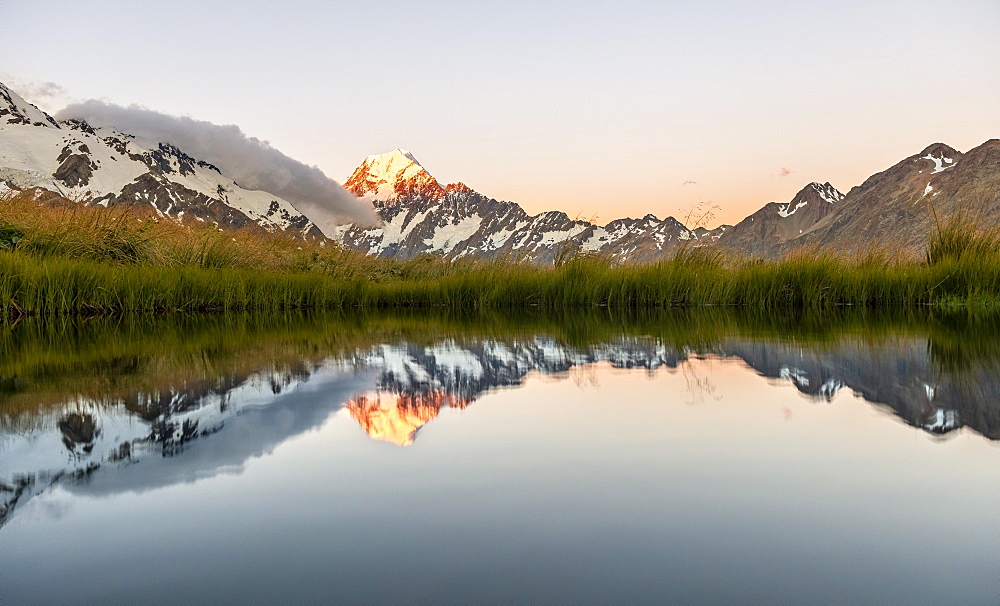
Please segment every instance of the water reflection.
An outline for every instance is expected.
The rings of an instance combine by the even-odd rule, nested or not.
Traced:
[[[712,310],[639,317],[463,318],[286,316],[277,318],[221,317],[144,320],[136,323],[24,324],[2,333],[0,371],[0,527],[27,501],[58,483],[75,493],[102,494],[145,490],[240,471],[248,459],[261,456],[292,437],[318,427],[341,408],[373,439],[407,447],[445,409],[465,409],[487,392],[520,386],[530,372],[563,378],[572,370],[598,363],[652,373],[662,368],[686,371],[686,361],[694,359],[736,359],[776,384],[793,384],[808,401],[829,402],[845,388],[922,432],[947,437],[964,426],[990,440],[1000,439],[1000,396],[995,322],[923,316],[873,317],[861,314],[801,319],[795,332],[780,330],[781,319],[742,316],[732,311]],[[710,389],[710,377],[694,377],[687,383],[692,391]]]

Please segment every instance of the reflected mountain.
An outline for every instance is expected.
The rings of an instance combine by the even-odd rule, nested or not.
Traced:
[[[936,435],[946,435],[965,426],[990,440],[1000,440],[1000,377],[994,360],[982,360],[957,372],[946,372],[935,362],[927,339],[892,339],[879,345],[851,339],[818,347],[775,341],[722,340],[717,345],[699,350],[669,347],[649,338],[624,338],[587,348],[568,347],[543,337],[512,343],[485,341],[462,345],[451,339],[427,348],[408,345],[382,346],[369,362],[379,370],[378,391],[350,404],[351,414],[373,438],[410,446],[419,428],[436,417],[442,407],[465,408],[481,394],[495,388],[519,385],[528,371],[563,374],[575,366],[607,361],[613,368],[655,370],[662,367],[676,368],[691,356],[741,360],[764,377],[792,385],[815,402],[830,401],[844,388],[899,417],[911,426]]]
[[[443,407],[465,409],[470,401],[456,397],[441,391],[435,391],[424,394],[407,394],[382,391],[375,391],[356,395],[345,405],[351,416],[372,439],[389,442],[401,446],[408,446],[412,444],[419,429],[428,422],[436,418]]]
[[[98,495],[149,490],[226,473],[239,473],[248,460],[266,455],[288,439],[320,426],[341,409],[373,439],[410,447],[422,428],[446,408],[465,409],[490,390],[518,387],[530,372],[568,378],[570,369],[596,363],[645,372],[682,368],[688,359],[737,359],[773,383],[793,385],[811,402],[829,402],[845,388],[923,432],[946,437],[964,426],[991,440],[1000,439],[1000,376],[997,355],[990,332],[982,329],[974,340],[967,327],[928,336],[889,329],[872,334],[834,328],[822,338],[784,338],[772,331],[760,336],[724,315],[703,321],[687,315],[634,325],[598,326],[598,338],[590,340],[530,326],[409,325],[398,320],[302,319],[233,325],[227,320],[208,320],[208,325],[178,326],[150,333],[150,326],[59,329],[61,344],[50,332],[7,336],[0,364],[0,527],[27,501],[57,484],[73,493]],[[675,321],[676,332],[655,331]]]

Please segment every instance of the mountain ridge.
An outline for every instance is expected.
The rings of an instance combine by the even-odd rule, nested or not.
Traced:
[[[57,121],[0,82],[0,191],[40,188],[89,205],[128,206],[153,216],[235,229],[248,228],[272,232],[288,232],[298,237],[319,241],[326,240],[319,228],[285,199],[262,191],[245,189],[210,163],[196,159],[174,145],[144,139],[109,128],[95,128],[83,120]]]
[[[348,248],[376,256],[408,258],[422,254],[441,254],[449,258],[494,256],[550,265],[568,253],[602,254],[617,261],[649,262],[669,254],[688,243],[698,244],[716,239],[726,229],[696,231],[688,228],[671,216],[661,220],[651,213],[641,218],[619,218],[602,226],[584,220],[571,218],[564,212],[553,210],[530,215],[517,203],[489,198],[460,182],[442,186],[409,151],[399,148],[382,154],[368,156],[345,182],[345,189],[370,202],[385,225],[379,228],[347,227],[340,232],[337,239]]]

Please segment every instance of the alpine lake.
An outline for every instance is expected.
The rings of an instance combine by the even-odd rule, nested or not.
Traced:
[[[1000,598],[1000,316],[959,310],[784,312],[761,314],[728,307],[639,313],[453,313],[448,312],[158,316],[93,319],[26,319],[0,328],[0,604],[309,603],[423,604],[800,603],[997,604]]]

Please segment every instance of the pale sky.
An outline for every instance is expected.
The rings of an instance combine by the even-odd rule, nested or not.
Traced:
[[[342,180],[368,155],[406,147],[442,182],[462,181],[483,194],[520,203],[530,213],[553,209],[604,222],[623,216],[684,216],[697,205],[719,207],[711,224],[736,221],[770,201],[787,201],[808,181],[829,181],[844,193],[871,175],[939,140],[963,151],[1000,135],[1000,1],[956,2],[386,2],[126,1],[0,0],[0,79],[45,109],[55,110],[70,101],[96,98],[239,127],[291,156]]]

